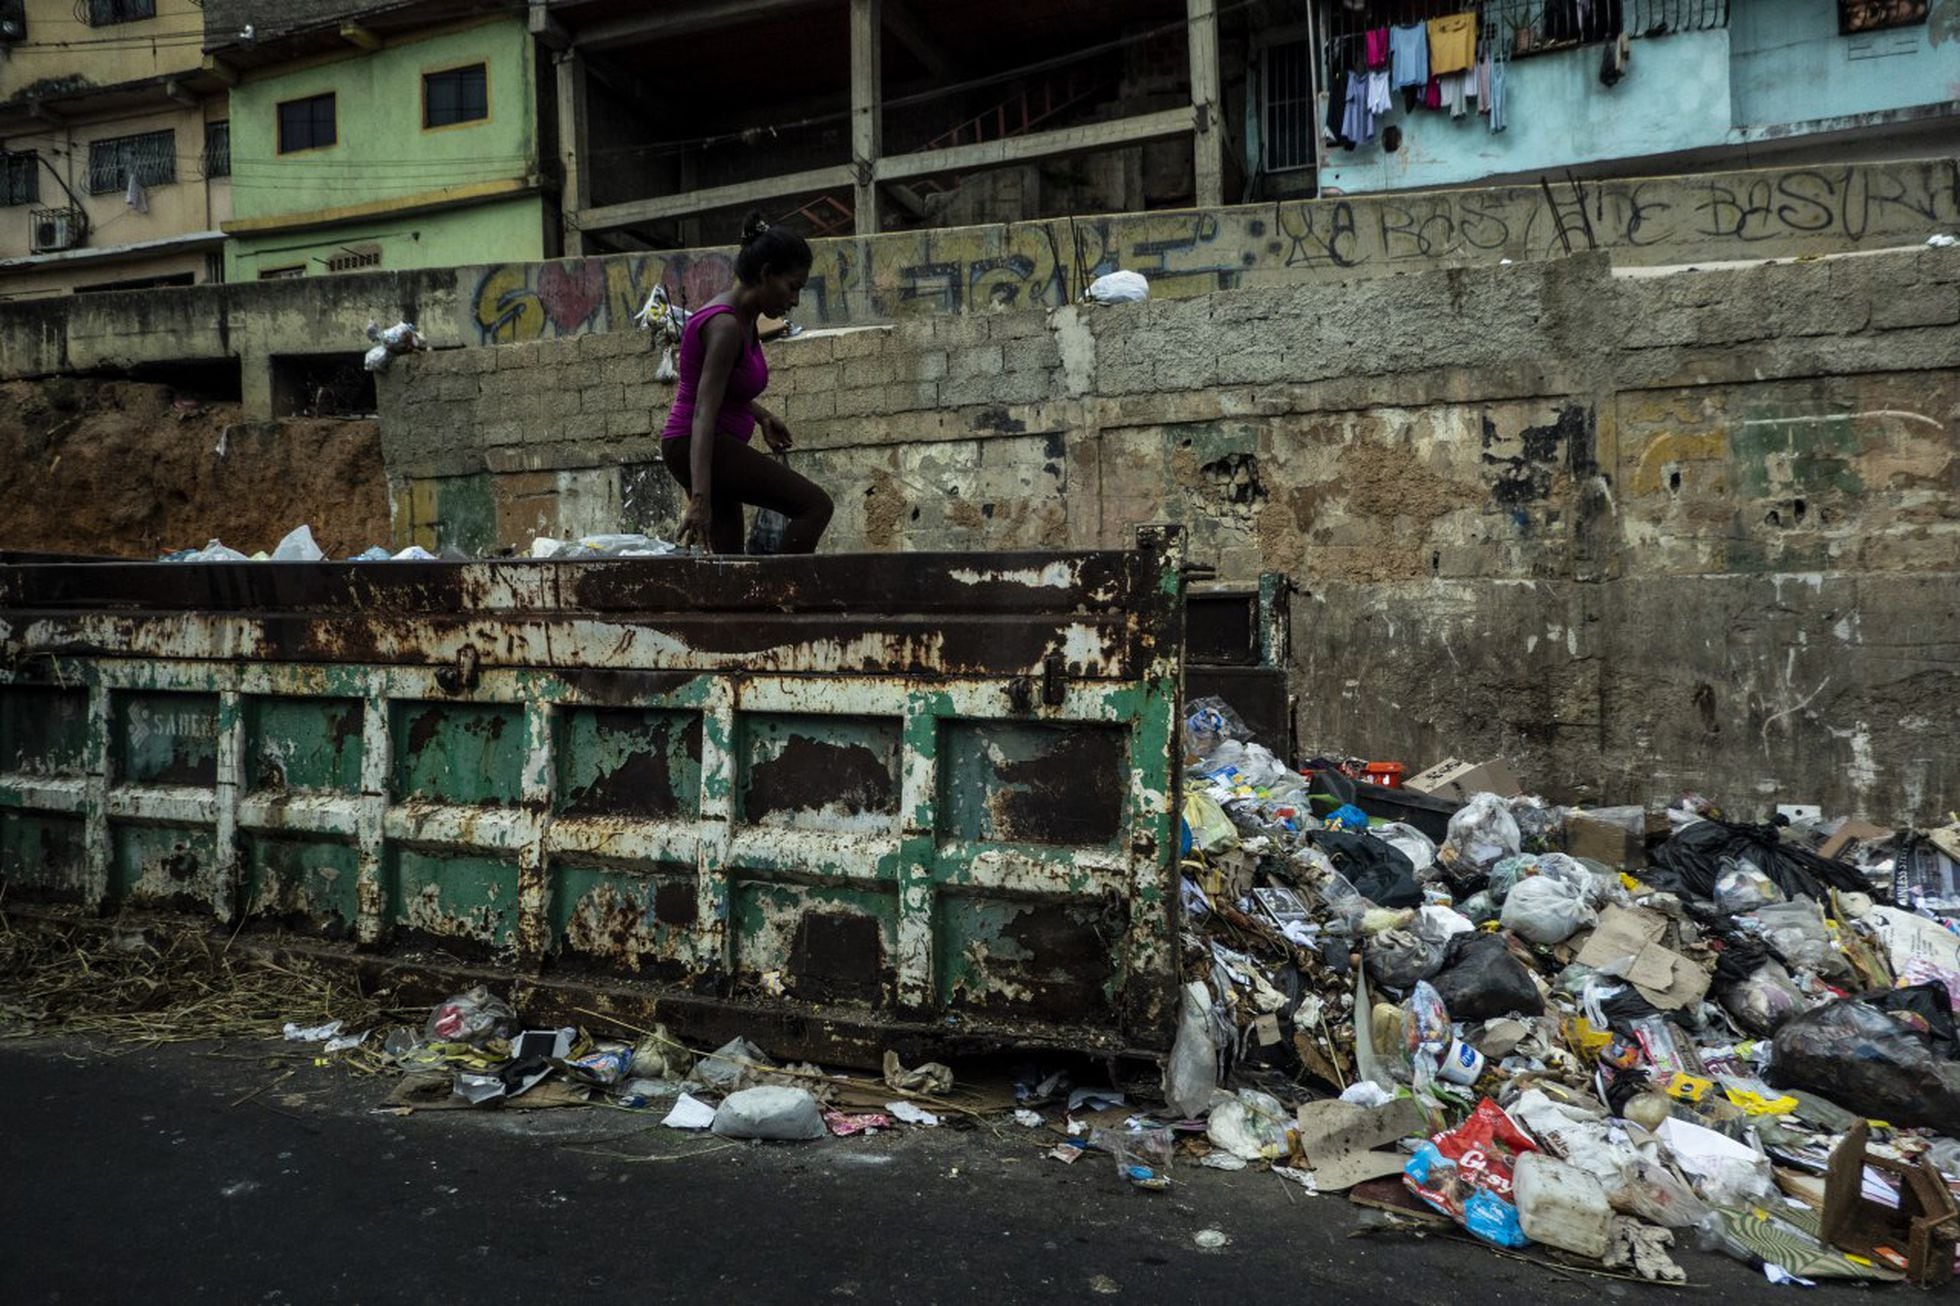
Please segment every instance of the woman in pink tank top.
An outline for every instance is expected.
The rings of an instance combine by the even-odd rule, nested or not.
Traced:
[[[788,519],[780,549],[786,553],[813,553],[832,515],[833,503],[823,489],[751,446],[752,435],[759,426],[771,450],[784,453],[793,443],[783,420],[757,401],[767,385],[768,369],[756,331],[759,317],[782,317],[795,307],[813,262],[809,246],[798,234],[771,228],[754,212],[745,221],[741,247],[735,262],[736,284],[688,317],[679,349],[677,392],[662,436],[663,461],[690,496],[681,522],[680,539],[714,553],[742,553],[744,504],[777,511]]]

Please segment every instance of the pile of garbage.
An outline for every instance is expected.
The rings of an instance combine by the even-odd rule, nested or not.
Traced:
[[[704,1130],[735,1139],[794,1141],[875,1133],[899,1126],[937,1127],[945,1115],[978,1116],[974,1108],[953,1098],[953,1070],[935,1061],[908,1067],[887,1051],[880,1080],[830,1073],[810,1063],[781,1064],[745,1038],[732,1039],[711,1053],[697,1054],[659,1023],[629,1040],[595,1036],[580,1027],[526,1028],[511,1005],[481,985],[435,1005],[421,1025],[377,1022],[355,1033],[340,1019],[312,1025],[287,1022],[283,1035],[288,1041],[320,1044],[323,1057],[344,1052],[361,1069],[400,1076],[388,1102],[401,1113],[458,1108],[534,1109],[596,1105],[661,1113],[661,1124],[680,1130]]]
[[[1265,1166],[1315,1192],[1352,1191],[1355,1200],[1412,1219],[1446,1219],[1498,1247],[1538,1245],[1660,1281],[1683,1278],[1667,1251],[1682,1235],[1761,1267],[1772,1280],[1945,1280],[1954,1270],[1960,1179],[1960,828],[1894,832],[1807,811],[1768,826],[1728,820],[1705,799],[1687,794],[1653,821],[1641,807],[1582,811],[1476,786],[1507,769],[1450,762],[1396,790],[1365,783],[1356,765],[1316,758],[1297,771],[1254,740],[1229,705],[1215,699],[1192,703],[1185,724],[1183,998],[1164,1092],[1176,1114],[1204,1121],[1204,1164]]]

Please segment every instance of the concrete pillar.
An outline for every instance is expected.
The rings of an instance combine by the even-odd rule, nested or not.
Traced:
[[[588,251],[584,234],[577,226],[575,214],[591,206],[590,167],[588,158],[587,103],[587,72],[585,60],[576,50],[566,50],[556,56],[555,74],[560,161],[563,186],[561,197],[562,250],[565,257],[583,257]]]
[[[852,164],[858,176],[854,190],[855,230],[858,235],[875,235],[880,231],[876,177],[877,161],[882,151],[882,81],[881,58],[882,26],[882,0],[850,0]]]
[[[1222,129],[1217,18],[1217,0],[1186,0],[1191,98],[1195,113],[1194,144],[1195,202],[1198,207],[1215,207],[1223,204],[1223,156],[1225,137]]]

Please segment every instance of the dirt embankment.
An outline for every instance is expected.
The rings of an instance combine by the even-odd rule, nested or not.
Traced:
[[[300,419],[242,422],[237,405],[178,401],[170,387],[146,383],[59,378],[0,384],[0,548],[144,558],[218,538],[248,554],[271,547],[296,524],[307,523],[330,556],[343,557],[391,539],[377,422],[369,420]]]

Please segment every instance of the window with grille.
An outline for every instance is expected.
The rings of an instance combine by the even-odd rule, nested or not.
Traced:
[[[34,152],[0,154],[0,205],[15,206],[39,202],[38,157]]]
[[[175,182],[178,178],[174,130],[163,130],[90,142],[88,166],[88,189],[93,195],[125,190],[132,176],[143,187]]]
[[[423,78],[423,124],[426,129],[488,119],[487,65],[480,64],[427,74]]]
[[[90,26],[104,26],[130,22],[155,17],[155,0],[86,0],[86,20]]]
[[[258,280],[302,278],[305,274],[304,264],[291,266],[265,269],[259,272]]]
[[[379,267],[382,259],[381,248],[377,243],[342,247],[326,260],[329,272],[344,272]]]
[[[282,154],[334,145],[337,140],[335,94],[329,93],[278,104],[278,152]]]
[[[206,178],[222,178],[231,176],[231,157],[229,125],[228,121],[206,122],[202,160],[203,174]]]
[[[1311,50],[1309,41],[1301,40],[1266,46],[1261,77],[1263,167],[1268,173],[1313,166],[1315,159],[1315,132],[1316,116],[1310,71]]]

